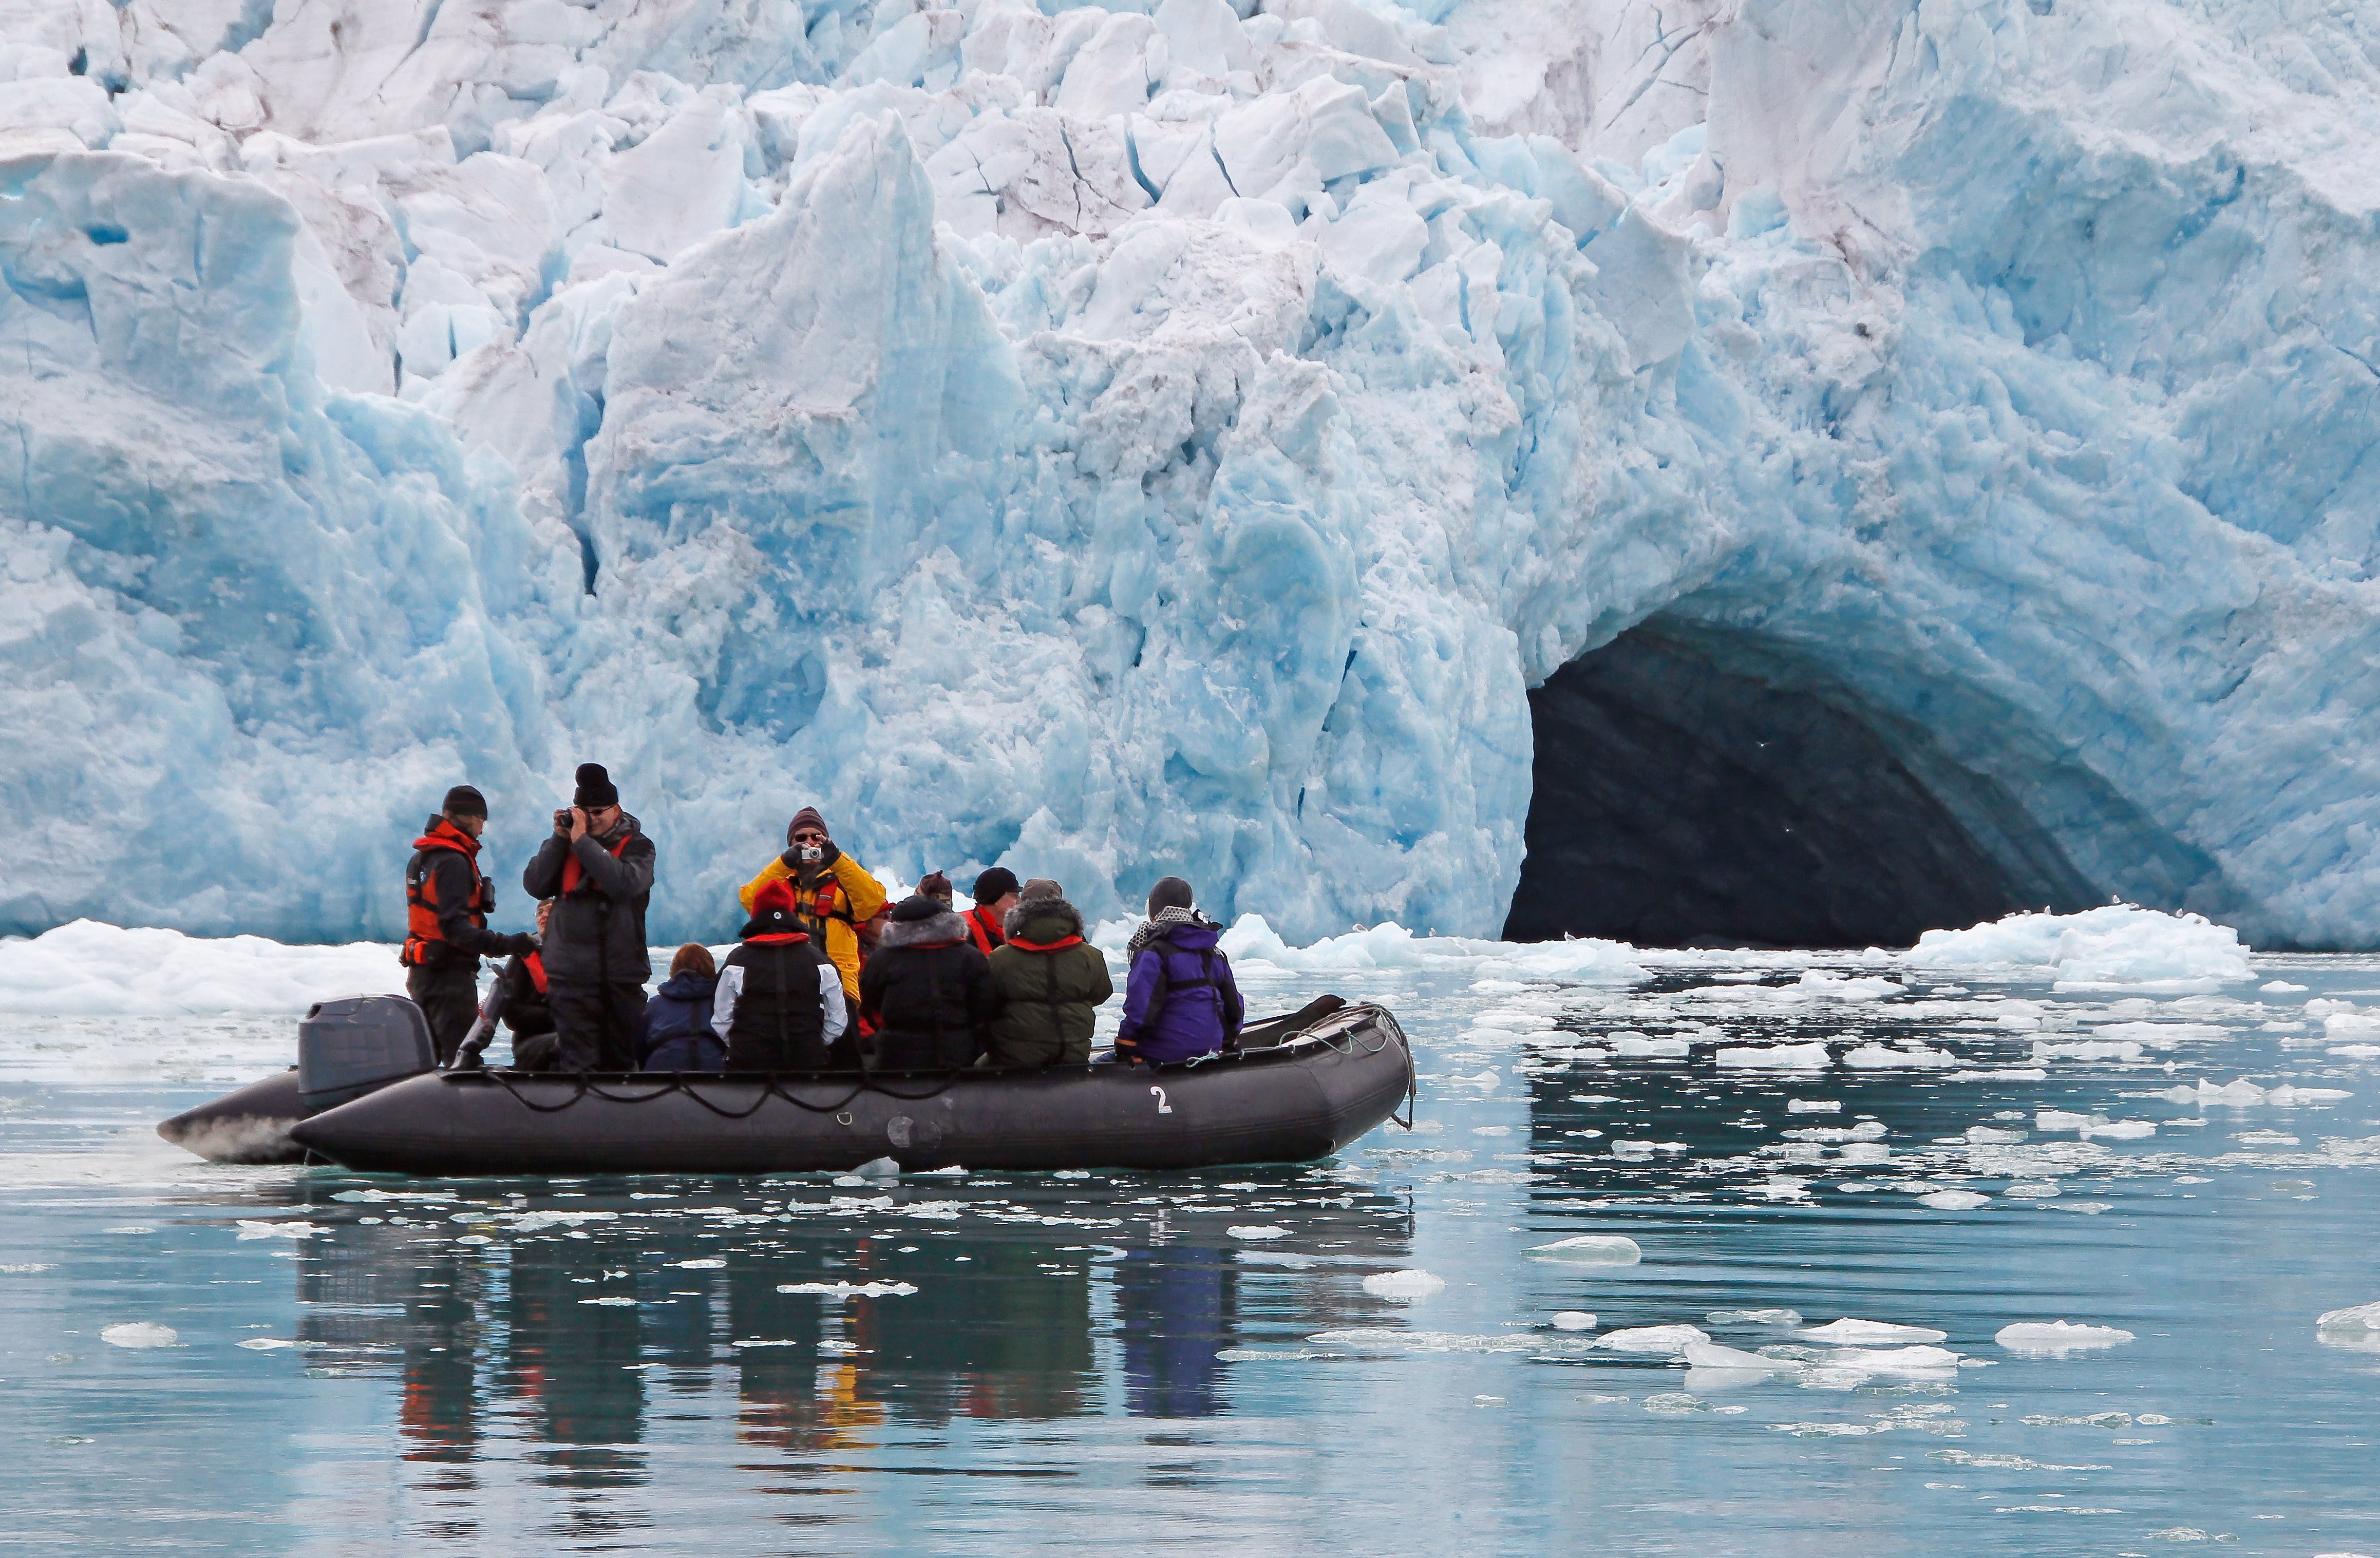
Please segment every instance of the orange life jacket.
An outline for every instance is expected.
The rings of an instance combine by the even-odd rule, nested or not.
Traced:
[[[542,962],[541,952],[533,952],[523,959],[522,962],[537,992],[541,995],[550,994],[548,976]]]
[[[995,917],[988,917],[991,912],[981,905],[970,910],[965,917],[969,936],[978,949],[987,955],[1005,941]]]
[[[443,817],[433,820],[425,833],[415,840],[416,853],[407,867],[406,881],[408,934],[401,953],[401,962],[407,967],[420,966],[429,957],[431,945],[447,942],[439,923],[437,888],[430,852],[447,850],[462,855],[473,882],[465,907],[473,925],[483,929],[494,901],[492,884],[477,871],[476,859],[480,844]]]
[[[561,891],[563,896],[566,896],[575,890],[584,875],[583,870],[574,852],[565,862],[563,869]],[[606,848],[615,859],[622,857],[627,842],[636,836],[635,831],[624,828],[617,842]]]

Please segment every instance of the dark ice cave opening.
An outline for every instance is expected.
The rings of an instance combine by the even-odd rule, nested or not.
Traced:
[[[1536,756],[1524,863],[1504,934],[1515,941],[1589,935],[1649,946],[1840,948],[1910,946],[1926,928],[1964,926],[2022,909],[2077,910],[2105,900],[1996,781],[1950,763],[1920,730],[1878,710],[1817,663],[1752,635],[1658,617],[1563,668],[1531,694]]]

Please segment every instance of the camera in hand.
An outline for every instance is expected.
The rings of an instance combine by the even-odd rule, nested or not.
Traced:
[[[567,832],[572,825],[572,811],[568,808],[561,808],[553,812],[553,826],[556,832]]]
[[[799,856],[802,861],[808,864],[815,864],[823,858],[823,847],[816,844],[805,844],[799,847]]]

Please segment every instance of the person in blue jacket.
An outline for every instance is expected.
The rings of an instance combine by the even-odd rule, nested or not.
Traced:
[[[1115,1045],[1117,1060],[1164,1063],[1236,1050],[1245,1011],[1226,956],[1216,948],[1221,926],[1195,911],[1192,886],[1179,877],[1168,876],[1157,882],[1148,898],[1148,918],[1131,937],[1126,998]]]
[[[672,960],[670,977],[647,1002],[644,1017],[644,1040],[639,1061],[641,1070],[720,1072],[725,1069],[726,1046],[713,1031],[713,1006],[717,980],[714,960],[705,946],[690,943],[681,947]]]

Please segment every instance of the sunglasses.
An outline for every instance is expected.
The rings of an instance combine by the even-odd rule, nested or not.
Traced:
[[[793,840],[798,842],[806,841],[823,842],[826,837],[823,833],[808,830],[797,831],[792,835]]]

